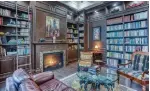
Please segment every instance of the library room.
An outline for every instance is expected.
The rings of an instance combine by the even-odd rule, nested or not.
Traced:
[[[149,20],[149,1],[105,1],[106,0],[92,1],[85,0],[81,1],[68,1],[64,0],[52,1],[22,1],[18,0],[16,1],[0,1],[0,91],[149,91]]]

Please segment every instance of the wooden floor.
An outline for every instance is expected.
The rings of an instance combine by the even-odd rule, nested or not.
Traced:
[[[77,63],[75,62],[76,63],[72,63],[67,66],[54,71],[53,70],[55,77],[55,78],[60,79],[70,75],[76,72],[77,70]],[[122,84],[126,86],[130,87],[137,90],[138,91],[142,91],[141,86],[140,85],[135,83],[135,82],[130,83],[130,80],[123,77],[120,77],[120,84]],[[5,84],[5,83],[1,84],[0,85],[0,91],[6,91],[4,90]],[[147,86],[147,91],[149,91],[148,88]]]

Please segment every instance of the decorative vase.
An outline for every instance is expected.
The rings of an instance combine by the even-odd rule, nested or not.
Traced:
[[[56,43],[56,37],[54,35],[53,39],[53,43]]]

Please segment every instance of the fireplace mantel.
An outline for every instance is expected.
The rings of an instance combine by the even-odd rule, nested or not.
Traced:
[[[65,64],[66,60],[66,51],[64,50],[54,50],[50,51],[46,51],[40,52],[40,69],[42,73],[43,71],[43,54],[48,53],[63,52],[63,58],[64,62],[63,60],[64,63],[63,63],[65,67],[66,62]]]

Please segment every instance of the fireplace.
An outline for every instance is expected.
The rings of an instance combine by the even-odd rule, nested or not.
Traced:
[[[40,67],[42,71],[50,71],[58,69],[63,67],[64,66],[65,56],[65,51],[61,50],[54,50],[56,51],[51,51],[41,52],[40,55]]]

